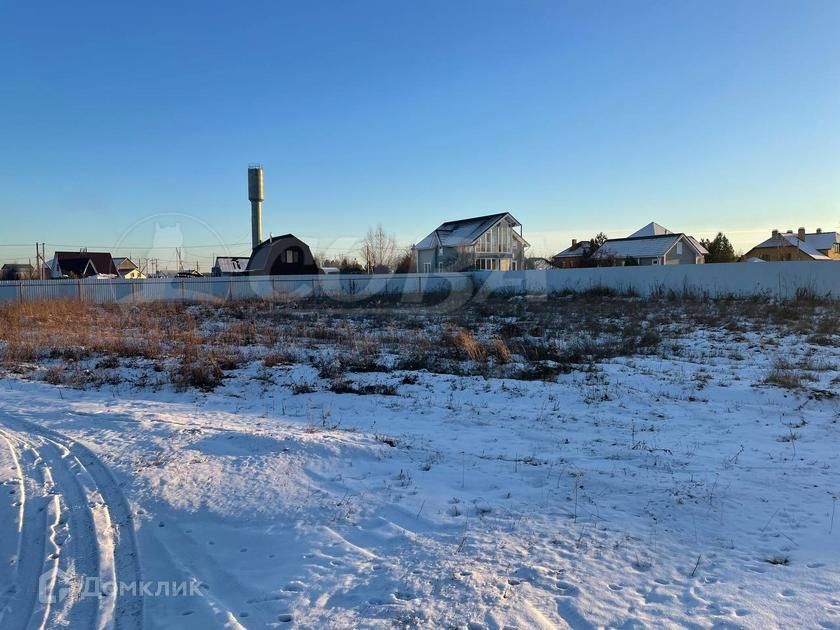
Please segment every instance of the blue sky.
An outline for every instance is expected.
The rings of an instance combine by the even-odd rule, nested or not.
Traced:
[[[309,240],[315,250],[335,254],[351,251],[368,226],[380,223],[403,244],[415,243],[444,220],[508,210],[522,222],[534,254],[548,254],[599,230],[621,237],[652,220],[702,238],[722,229],[744,251],[775,228],[840,228],[840,1],[674,1],[496,2],[492,1],[167,3],[0,2],[0,259],[27,258],[35,247],[12,246],[46,240],[48,253],[58,246],[108,247],[141,258],[155,242],[164,261],[172,243],[184,246],[186,258],[208,262],[211,254],[249,252],[246,164],[260,161],[266,168],[265,232],[294,233]]]

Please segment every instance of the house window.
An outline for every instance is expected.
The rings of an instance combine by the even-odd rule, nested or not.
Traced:
[[[476,260],[475,267],[478,270],[499,270],[499,260],[495,258],[480,258]]]
[[[512,271],[516,271],[517,269],[517,261],[513,260],[511,262],[511,269]]]
[[[504,220],[489,229],[477,239],[475,248],[478,253],[511,253],[514,241],[511,233],[512,229]]]
[[[684,242],[680,241],[676,244],[676,253],[678,256],[682,256],[683,252],[683,243]]]
[[[284,251],[282,257],[283,261],[287,264],[297,264],[301,262],[301,250],[297,247],[290,247]]]
[[[430,262],[426,262],[425,264],[424,262],[424,273],[431,273],[431,264]]]

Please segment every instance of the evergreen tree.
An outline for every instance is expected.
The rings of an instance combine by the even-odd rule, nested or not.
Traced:
[[[700,243],[707,249],[709,253],[706,257],[706,263],[721,263],[736,262],[737,258],[733,247],[727,237],[720,231],[713,240],[701,239]]]

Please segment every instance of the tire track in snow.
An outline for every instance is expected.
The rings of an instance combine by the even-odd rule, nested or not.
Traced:
[[[21,550],[27,564],[18,567],[21,595],[19,599],[30,604],[17,606],[16,624],[9,624],[9,628],[24,627],[40,614],[38,598],[38,577],[51,569],[44,561],[54,559],[53,578],[61,560],[61,569],[75,576],[98,576],[102,582],[116,587],[101,597],[78,598],[82,584],[70,588],[70,596],[51,611],[48,603],[43,613],[41,627],[47,627],[58,618],[74,627],[133,629],[143,627],[143,596],[120,591],[116,586],[121,583],[140,584],[142,578],[132,515],[124,496],[109,470],[89,449],[59,433],[22,419],[5,417],[1,422],[15,432],[14,438],[31,450],[36,467],[24,471],[29,479],[37,479],[40,471],[46,484],[42,499],[54,501],[56,511],[63,507],[49,534],[46,516],[38,508],[24,509]],[[67,542],[65,555],[46,549],[49,544],[62,545]],[[69,536],[63,537],[55,529],[62,526],[69,528]],[[32,502],[31,498],[24,501],[24,507]]]
[[[45,574],[54,574],[58,563],[57,545],[55,537],[60,511],[57,496],[52,494],[53,484],[49,471],[42,466],[40,457],[30,444],[15,434],[1,431],[2,439],[9,447],[18,483],[19,509],[16,527],[15,553],[10,561],[10,569],[0,595],[0,628],[44,628],[49,611],[49,603],[38,601],[39,577]],[[46,580],[47,596],[52,592],[53,580]]]

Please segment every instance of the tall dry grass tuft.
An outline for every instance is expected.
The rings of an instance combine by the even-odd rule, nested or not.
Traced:
[[[487,352],[471,332],[463,328],[457,327],[450,337],[450,343],[458,350],[470,360],[477,362],[484,362],[487,358]]]

